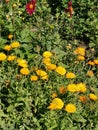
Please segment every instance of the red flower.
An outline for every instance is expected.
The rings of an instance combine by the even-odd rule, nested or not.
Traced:
[[[31,14],[32,16],[33,12],[35,12],[35,8],[36,0],[31,0],[30,2],[26,4],[26,10],[30,16]]]
[[[70,13],[70,17],[72,17],[73,13],[72,0],[70,0],[68,3],[68,8],[64,10],[66,11],[64,12],[69,12]]]

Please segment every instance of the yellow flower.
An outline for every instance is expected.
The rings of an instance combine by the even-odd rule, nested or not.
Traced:
[[[74,54],[78,54],[82,56],[85,56],[85,48],[81,47],[79,47],[75,49]]]
[[[43,57],[48,58],[50,58],[52,55],[52,53],[48,51],[46,51],[43,53]]]
[[[16,56],[12,55],[9,55],[7,59],[8,61],[12,61],[16,59]]]
[[[57,96],[56,92],[55,94],[54,92],[51,96],[53,97],[51,98],[56,98]]]
[[[46,72],[42,70],[38,69],[36,72],[37,75],[41,77],[41,79],[46,80],[44,79],[48,80],[48,76]]]
[[[18,66],[24,67],[27,68],[28,66],[27,61],[23,59],[18,59],[17,62],[18,62]]]
[[[28,75],[30,72],[28,68],[22,68],[21,70],[20,68],[20,73],[24,75]]]
[[[38,76],[34,75],[33,75],[30,77],[31,81],[37,81],[38,80]]]
[[[77,84],[77,91],[80,92],[86,92],[87,89],[85,84],[81,83]]]
[[[88,61],[87,65],[88,64],[94,66],[96,64],[92,61]]]
[[[48,64],[47,65],[47,70],[55,70],[56,69],[56,65],[54,64],[50,64],[52,63]]]
[[[41,79],[44,80],[48,80],[48,75],[44,75],[46,76],[42,76]]]
[[[1,51],[0,54],[0,61],[1,61],[5,60],[7,56],[3,53]]]
[[[4,48],[4,50],[10,51],[11,50],[11,46],[10,45],[6,45]]]
[[[8,39],[12,39],[13,37],[12,33],[11,35],[10,33],[8,36]]]
[[[16,8],[18,6],[15,4],[13,4],[13,8]]]
[[[91,76],[90,77],[94,76],[94,74],[92,70],[88,70],[87,72],[87,76]]]
[[[45,71],[38,69],[36,72],[38,76],[46,76],[47,74]]]
[[[70,84],[67,86],[67,90],[71,92],[76,92],[77,90],[77,85],[75,84]]]
[[[74,73],[70,72],[69,71],[66,75],[66,78],[71,78],[71,79],[76,77]]]
[[[20,46],[20,43],[16,41],[15,41],[11,43],[11,46],[12,48],[16,48]]]
[[[65,111],[67,111],[69,113],[74,113],[76,110],[76,106],[74,104],[70,103],[71,104],[67,104],[65,107]]]
[[[85,57],[80,55],[77,57],[77,59],[82,61],[85,60]]]
[[[56,72],[61,75],[65,75],[66,71],[66,69],[64,67],[60,66],[59,65],[56,69]]]
[[[97,66],[98,64],[98,59],[96,59],[93,61]]]
[[[62,109],[64,105],[63,101],[59,98],[54,98],[52,102],[52,104],[51,102],[48,108],[52,110],[58,109]]]
[[[50,58],[43,58],[42,62],[46,65],[50,64],[51,60]]]
[[[91,93],[90,92],[89,97],[91,100],[96,101],[98,98],[95,94]]]

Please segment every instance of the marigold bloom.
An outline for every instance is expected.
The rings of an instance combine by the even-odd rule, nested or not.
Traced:
[[[75,84],[70,84],[67,86],[67,90],[71,92],[76,92],[77,90],[77,85]]]
[[[42,77],[47,75],[47,73],[43,70],[38,69],[37,71],[36,69],[36,73],[38,76],[42,76]]]
[[[78,58],[76,59],[83,61],[85,60],[85,57],[80,55],[76,57]]]
[[[87,89],[85,84],[81,83],[77,84],[77,91],[80,92],[86,92]]]
[[[56,92],[55,94],[54,92],[51,96],[52,98],[56,98],[57,96]]]
[[[16,56],[12,55],[9,55],[7,59],[8,61],[12,61],[16,59]]]
[[[48,75],[44,75],[46,76],[42,76],[41,79],[44,80],[48,80]]]
[[[69,71],[66,75],[66,78],[71,78],[71,79],[76,77],[74,73],[70,72]]]
[[[44,80],[48,80],[48,76],[46,72],[43,70],[38,69],[37,71],[36,69],[36,73],[39,77],[40,75],[40,78]]]
[[[87,101],[87,97],[85,96],[79,96],[79,98],[82,103],[86,103]]]
[[[94,74],[92,70],[88,70],[87,72],[87,76],[91,76],[90,77],[94,76]]]
[[[96,101],[98,98],[95,94],[91,93],[90,92],[89,97],[91,100]]]
[[[76,110],[76,106],[74,104],[70,103],[65,106],[65,111],[67,111],[69,113],[74,113]]]
[[[0,61],[2,61],[6,59],[7,57],[4,53],[0,52]]]
[[[28,68],[22,68],[21,70],[20,68],[20,73],[24,75],[28,75],[30,72]]]
[[[10,45],[5,45],[4,48],[4,50],[9,51],[12,49]]]
[[[30,77],[31,81],[37,81],[38,80],[38,76],[34,75],[33,75]]]
[[[16,41],[15,41],[11,43],[11,46],[12,48],[16,48],[20,46],[20,43]]]
[[[46,65],[50,64],[51,60],[50,58],[43,58],[42,62]]]
[[[64,94],[66,92],[66,88],[62,86],[59,88],[59,93],[62,94]]]
[[[8,39],[12,39],[13,37],[12,33],[11,35],[10,33],[8,36]]]
[[[60,66],[59,65],[56,69],[56,72],[61,75],[65,75],[66,71],[66,69],[64,67]]]
[[[98,59],[96,59],[93,61],[97,66],[98,64]]]
[[[59,98],[54,98],[52,102],[52,104],[51,102],[48,108],[52,110],[58,109],[62,109],[64,105],[63,101]]]
[[[35,8],[36,0],[31,0],[30,2],[26,4],[26,10],[29,15],[31,15],[35,12]]]
[[[43,57],[46,58],[50,58],[52,55],[52,53],[48,51],[46,51],[43,53]]]
[[[18,66],[20,66],[26,68],[28,67],[27,61],[23,59],[18,59],[17,62],[18,62]]]
[[[74,54],[78,54],[82,56],[85,56],[85,48],[81,47],[79,47],[75,49]]]
[[[56,69],[56,65],[54,64],[50,64],[52,63],[48,64],[47,65],[47,70],[55,70]]]
[[[94,66],[96,64],[92,61],[88,61],[87,65],[88,64],[92,66]]]

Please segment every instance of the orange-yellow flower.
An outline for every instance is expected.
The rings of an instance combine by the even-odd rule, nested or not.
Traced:
[[[12,39],[13,37],[12,33],[11,35],[10,33],[8,36],[8,39]]]
[[[18,66],[24,67],[27,68],[28,66],[27,61],[23,59],[18,59],[17,62],[18,62]]]
[[[67,78],[71,78],[71,79],[76,77],[74,73],[70,72],[67,72],[66,77]]]
[[[67,70],[63,67],[61,66],[57,66],[59,67],[56,67],[56,72],[61,75],[65,75],[66,71]]]
[[[20,73],[24,75],[28,75],[30,72],[28,68],[22,68],[21,70],[20,68]]]
[[[90,92],[89,97],[91,100],[96,101],[98,98],[95,94],[91,93]]]
[[[50,58],[52,55],[52,53],[48,51],[46,51],[43,53],[43,57],[46,58]]]
[[[88,64],[92,66],[94,66],[96,64],[92,61],[88,61],[87,65]]]
[[[12,55],[9,55],[7,59],[8,61],[12,61],[16,59],[16,56]]]
[[[94,74],[92,70],[88,70],[87,72],[87,76],[91,76],[90,77],[94,76]]]
[[[0,52],[0,61],[2,61],[6,59],[7,58],[6,54],[5,54],[2,52]]]
[[[67,86],[67,90],[71,92],[76,92],[77,90],[77,85],[75,84],[70,84]]]
[[[16,48],[20,46],[20,43],[16,41],[15,41],[11,43],[11,46],[12,48]]]
[[[74,104],[70,103],[65,106],[65,111],[67,111],[69,113],[74,113],[76,110],[76,106]]]
[[[87,101],[87,97],[85,96],[79,96],[79,98],[82,103],[86,103]]]
[[[81,47],[79,47],[75,49],[74,54],[79,54],[77,55],[85,56],[85,48]]]
[[[93,61],[97,66],[98,64],[98,59],[96,59]]]
[[[84,58],[86,57],[79,55],[78,54],[77,59],[82,61],[86,59]]]
[[[38,76],[34,75],[31,75],[30,79],[32,80],[30,81],[37,81],[38,80]]]
[[[56,92],[55,94],[54,92],[51,96],[52,98],[56,98],[57,96]]]
[[[80,92],[86,92],[87,89],[85,84],[81,83],[77,84],[77,91]]]
[[[52,63],[48,64],[47,65],[47,70],[55,70],[56,69],[56,65],[54,64],[50,64]]]
[[[44,80],[48,80],[48,76],[46,72],[44,70],[38,69],[37,71],[36,69],[36,73],[39,77],[40,75],[40,78]]]
[[[48,108],[52,110],[58,109],[62,109],[64,105],[63,101],[59,98],[54,98],[52,102],[52,104],[51,102]]]
[[[59,89],[59,93],[62,94],[64,94],[66,92],[66,88],[63,86],[62,85]]]
[[[50,64],[51,60],[50,58],[43,58],[42,62],[46,65]]]
[[[12,49],[10,45],[5,45],[4,48],[4,50],[10,51]]]

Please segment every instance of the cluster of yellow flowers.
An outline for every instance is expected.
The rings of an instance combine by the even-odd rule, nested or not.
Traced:
[[[91,60],[87,62],[89,63],[86,63],[92,66],[97,65],[98,67],[98,59],[94,59],[92,62]]]
[[[62,99],[58,98],[54,98],[48,107],[48,109],[53,110],[59,109],[57,110],[59,110],[63,108],[64,106],[64,101],[63,103]],[[66,111],[69,113],[74,113],[76,110],[76,106],[74,104],[70,103],[66,105],[64,109]]]
[[[74,103],[69,103],[64,107],[64,103],[61,98],[58,98],[58,95],[55,93],[53,93],[52,96],[53,100],[52,101],[48,107],[48,109],[53,110],[61,110],[59,109],[65,108],[63,109],[69,113],[74,113],[76,110],[76,105],[72,104]],[[64,94],[68,92],[69,91],[70,92],[74,92],[72,93],[77,92],[79,92],[79,94],[86,92],[87,88],[85,84],[83,83],[79,83],[77,84],[70,84],[67,86],[66,87],[62,86],[59,88],[59,92],[60,94]],[[89,95],[88,93],[88,96],[83,95],[79,96],[79,100],[83,103],[85,103],[90,99],[92,101],[96,101],[98,98],[94,93],[90,93]]]
[[[20,43],[18,41],[14,41],[9,45],[5,45],[4,50],[9,51],[13,49],[14,48],[16,48],[20,46]]]
[[[81,47],[77,47],[74,51],[74,54],[78,55],[77,58],[79,60],[83,60],[81,61],[85,60],[85,48]]]
[[[66,69],[62,66],[58,66],[52,63],[51,64],[51,59],[50,58],[52,57],[52,53],[48,51],[45,51],[43,54],[43,60],[42,60],[45,65],[46,65],[46,69],[49,70],[53,70],[59,74],[63,76],[64,74],[66,78],[74,78],[77,76],[73,73],[71,72],[67,72],[66,74]]]

